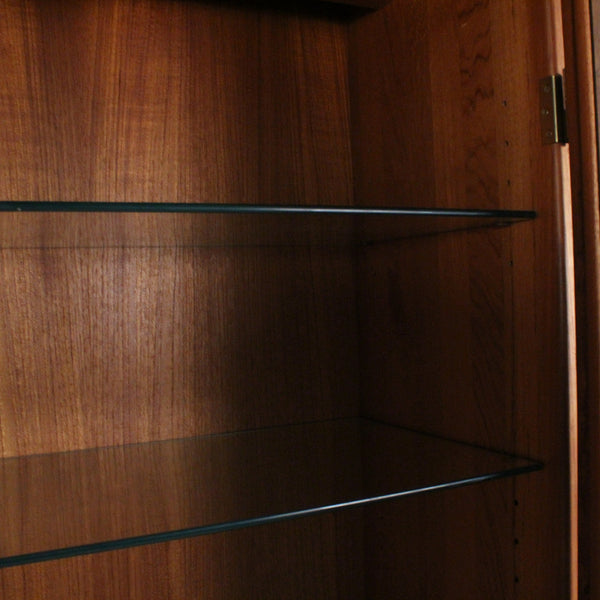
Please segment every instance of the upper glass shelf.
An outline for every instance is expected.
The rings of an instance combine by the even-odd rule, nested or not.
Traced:
[[[169,441],[41,455],[0,459],[0,567],[4,567],[166,541],[316,514],[343,508],[531,472],[541,468],[541,463],[417,433],[365,419],[344,419]]]
[[[305,206],[187,203],[83,202],[28,202],[2,201],[0,208],[0,248],[18,248],[176,246],[340,246],[390,241],[409,237],[476,228],[506,225],[535,218],[535,211],[395,207]]]

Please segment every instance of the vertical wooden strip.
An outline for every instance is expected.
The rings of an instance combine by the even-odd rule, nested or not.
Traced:
[[[598,63],[598,26],[600,22],[600,5],[597,1],[589,2],[563,1],[563,19],[567,52],[566,57],[567,71],[566,86],[571,154],[576,272],[577,326],[577,348],[579,391],[579,492],[580,521],[578,531],[580,593],[582,598],[600,598],[600,587],[598,558],[600,550],[600,531],[598,527],[598,512],[600,504],[597,477],[599,470],[595,441],[598,437],[600,397],[599,363],[600,319],[600,292],[598,276],[600,269],[599,239],[600,233],[598,178],[598,146],[596,117],[598,113],[598,101],[594,89],[594,80],[597,88],[598,74],[593,65]]]
[[[523,451],[545,456],[546,468],[535,491],[531,480],[522,477],[515,482],[518,504],[515,539],[520,540],[515,553],[524,570],[517,587],[522,596],[557,594],[548,580],[548,559],[557,565],[556,576],[561,578],[561,595],[568,596],[577,589],[576,554],[572,539],[576,508],[572,504],[576,463],[572,450],[577,437],[572,425],[576,396],[574,341],[574,298],[568,148],[541,146],[539,121],[531,119],[526,139],[530,150],[527,155],[531,161],[530,193],[539,212],[533,238],[528,243],[531,255],[524,251],[524,239],[513,235],[514,258],[522,257],[523,263],[515,263],[516,290],[523,290],[522,294],[515,295],[515,313],[518,317],[516,342],[517,354],[515,389],[524,398],[537,398],[536,402],[522,402],[515,413],[518,445]],[[538,92],[534,87],[548,73],[561,72],[564,66],[564,54],[560,2],[543,5],[530,5],[517,18],[527,22],[533,39],[547,41],[531,45],[530,82],[527,93],[530,110],[538,107]],[[548,536],[545,545],[559,539],[561,544],[550,550],[544,561],[539,554],[540,538],[526,533],[538,530]],[[549,505],[545,515],[540,514],[539,503],[552,494],[557,494],[556,502]],[[532,355],[539,365],[534,373],[528,364]],[[526,318],[527,310],[536,317]],[[536,274],[530,284],[532,268]]]

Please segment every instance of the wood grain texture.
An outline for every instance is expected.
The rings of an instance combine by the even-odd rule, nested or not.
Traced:
[[[88,249],[3,251],[1,259],[0,328],[2,454],[7,455],[38,453],[176,437],[354,414],[358,410],[353,265],[345,251],[300,249],[153,249]]]
[[[350,28],[349,62],[350,68],[349,82],[352,117],[352,147],[355,203],[362,205],[386,205],[403,204],[426,206],[433,204],[435,166],[431,159],[433,147],[432,99],[430,95],[428,29],[426,5],[419,0],[410,0],[402,3],[396,2],[377,12],[363,17]]]
[[[360,297],[361,330],[366,337],[361,356],[365,386],[370,393],[363,398],[363,407],[381,417],[399,419],[408,426],[484,446],[508,449],[512,441],[513,418],[512,411],[512,283],[510,272],[509,232],[505,229],[425,238],[372,248],[363,253],[361,270],[363,285]],[[514,227],[529,227],[525,224]]]
[[[0,147],[0,197],[6,200],[149,201],[316,204],[350,204],[352,195],[345,24],[331,8],[305,10],[227,3],[143,1],[4,1],[0,4]],[[132,236],[151,248],[76,248],[45,250],[5,250],[0,257],[0,364],[0,441],[2,455],[41,453],[356,414],[358,409],[354,272],[350,254],[305,249],[181,249],[175,234],[165,236],[157,222]],[[224,598],[295,598],[364,597],[361,570],[361,522],[330,517],[234,534],[5,571],[0,574],[2,598]],[[116,218],[98,238],[101,245],[122,246],[122,230],[138,224]],[[29,235],[37,248],[64,224],[40,223]],[[79,223],[75,245],[95,230]]]
[[[304,600],[338,598],[361,600],[364,596],[364,586],[359,562],[362,539],[360,513],[352,512],[339,515],[293,521],[188,540],[0,570],[0,593],[5,600],[37,599],[56,600],[71,598],[82,600],[144,600],[148,598],[159,598],[169,600],[186,600],[193,597],[221,600],[236,598]]]
[[[484,452],[477,454],[464,445],[450,445],[450,453],[458,465],[433,465],[421,474],[401,460],[406,445],[406,456],[418,456],[419,450],[430,455],[440,448],[436,440],[423,443],[420,436],[388,428],[372,428],[353,419],[329,421],[183,439],[5,459],[0,462],[0,502],[3,508],[1,518],[3,535],[0,545],[1,559],[90,545],[107,544],[114,549],[138,536],[156,536],[173,533],[173,539],[199,534],[200,527],[204,534],[238,528],[243,524],[298,513],[418,487],[433,481],[437,483],[513,467],[513,463]],[[386,457],[385,449],[377,438],[378,433],[393,448],[397,466],[386,481],[370,481],[362,466]]]
[[[598,478],[599,467],[596,443],[600,419],[599,411],[600,385],[600,282],[598,278],[600,271],[600,225],[598,179],[598,144],[596,118],[598,107],[594,83],[598,78],[598,72],[593,69],[598,55],[598,23],[600,19],[600,2],[563,1],[564,28],[567,39],[567,72],[571,74],[566,80],[567,104],[569,108],[569,135],[571,154],[576,271],[578,380],[579,384],[579,493],[580,523],[578,531],[579,548],[580,598],[600,598],[600,582],[598,578],[600,543],[598,513],[600,506]]]
[[[362,289],[357,307],[353,256],[307,249],[84,248],[0,251],[0,441],[5,456],[156,439],[353,414],[358,410],[357,380],[363,374],[364,413],[488,446],[534,455],[548,463],[542,474],[474,490],[438,495],[412,512],[374,508],[365,521],[328,518],[22,568],[0,572],[6,598],[191,597],[396,597],[400,586],[418,597],[470,598],[482,591],[490,598],[567,598],[569,591],[569,355],[569,306],[568,224],[560,178],[567,152],[539,147],[537,79],[563,67],[549,46],[563,44],[554,26],[557,2],[493,0],[398,0],[376,13],[365,13],[351,25],[348,47],[346,23],[328,9],[307,12],[223,3],[142,1],[4,2],[0,10],[0,120],[8,125],[1,130],[0,194],[4,199],[246,202],[398,204],[535,208],[541,214],[536,223],[504,231],[425,238],[414,244],[368,249],[358,272]],[[356,335],[357,312],[364,314],[361,335]]]
[[[458,520],[468,529],[458,538],[470,541],[464,559],[472,567],[461,586],[443,586],[444,598],[470,597],[466,590],[479,589],[478,573],[485,572],[498,580],[486,582],[486,598],[566,598],[572,591],[571,579],[576,577],[572,561],[569,464],[572,408],[575,394],[573,339],[573,294],[570,237],[567,150],[541,147],[538,119],[538,80],[550,72],[561,72],[560,3],[450,0],[443,1],[394,3],[352,25],[350,53],[351,107],[361,115],[352,123],[356,197],[359,204],[406,194],[414,203],[467,206],[529,207],[538,210],[538,220],[503,231],[428,238],[390,250],[370,249],[361,267],[359,315],[366,315],[361,326],[361,364],[367,365],[363,409],[369,414],[448,436],[536,456],[548,465],[542,474],[516,479],[513,499],[506,498],[492,509],[472,496],[460,506],[444,507],[442,499],[433,511],[435,522]],[[407,535],[399,524],[393,548],[419,548],[420,559],[405,575],[418,597],[440,597],[434,587],[420,589],[430,565],[439,563],[441,571],[453,573],[453,557],[438,539],[425,549],[418,528]],[[381,598],[394,596],[392,582],[378,589]],[[488,557],[502,567],[490,571]],[[517,544],[494,543],[512,537]],[[372,563],[385,559],[383,551]],[[411,60],[400,60],[398,50]],[[375,551],[378,542],[367,539]]]
[[[296,11],[184,2],[55,2],[2,3],[1,23],[3,86],[0,92],[3,127],[0,195],[6,199],[252,202],[348,204],[351,191],[345,29],[328,10],[301,15]],[[342,296],[322,302],[321,284],[307,286],[313,261],[318,271],[323,263],[309,252],[266,274],[284,252],[250,253],[159,250],[122,251],[82,250],[3,253],[3,312],[2,443],[3,454],[41,452],[184,435],[336,414],[326,397],[334,388],[350,399],[341,413],[355,412],[356,396],[346,374],[328,390],[316,391],[332,372],[326,365],[330,358],[352,369],[352,343],[323,349],[325,363],[311,353],[328,337],[325,326],[303,320],[296,296],[303,295],[309,312],[326,310],[336,324],[333,339],[347,339],[345,331],[353,319],[350,258],[335,257],[323,282]],[[88,227],[92,240],[120,245],[132,228],[145,233],[131,236],[141,245],[179,245],[175,235],[183,229],[187,240],[196,233],[176,218],[170,235],[160,231],[161,221],[109,219],[107,235],[92,235],[103,227]],[[38,246],[60,226],[53,222],[34,227]],[[281,402],[291,389],[307,391],[308,402]],[[64,236],[86,241],[86,224]],[[207,418],[207,403],[215,407],[214,420]],[[321,373],[305,372],[309,362]]]
[[[569,149],[563,146],[545,147],[535,144],[539,137],[539,125],[531,121],[527,130],[529,151],[520,156],[531,160],[530,197],[536,196],[540,219],[531,239],[513,236],[513,252],[524,259],[515,265],[515,289],[523,292],[515,294],[515,373],[516,391],[523,400],[516,405],[517,444],[542,457],[548,465],[538,487],[528,477],[516,482],[516,496],[518,500],[516,538],[521,541],[516,548],[517,559],[529,575],[519,590],[524,598],[543,590],[543,595],[555,595],[561,579],[563,597],[577,597],[577,549],[575,545],[577,522],[577,435],[576,422],[577,388],[575,359],[575,299]],[[532,40],[543,38],[547,43],[531,45],[531,74],[537,82],[548,72],[563,72],[565,63],[560,1],[543,6],[536,6],[518,16],[530,23]],[[545,542],[535,538],[537,530],[555,538],[547,557],[540,557],[539,546],[551,543],[549,536]],[[556,565],[554,591],[548,587],[548,563]],[[537,106],[537,91],[528,87],[529,106]],[[540,512],[539,506],[552,493],[556,501]],[[521,319],[535,306],[535,318]],[[525,365],[536,364],[535,371]]]
[[[365,546],[365,582],[369,599],[400,598],[493,598],[504,599],[514,597],[511,556],[514,545],[509,508],[513,491],[511,480],[453,490],[440,494],[434,493],[368,509],[364,516],[368,527]]]
[[[8,2],[2,2],[0,25],[2,82],[0,86],[3,158],[0,168],[0,195],[3,199],[169,201],[349,204],[351,195],[345,28],[327,8],[312,14],[231,4],[148,1]]]

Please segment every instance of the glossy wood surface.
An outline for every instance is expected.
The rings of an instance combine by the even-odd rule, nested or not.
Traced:
[[[142,1],[15,2],[7,0],[2,3],[0,25],[2,80],[0,84],[3,159],[0,165],[0,197],[4,200],[186,201],[309,204],[351,204],[345,29],[335,6],[301,12],[303,7],[269,8],[237,3]]]
[[[0,292],[0,356],[3,367],[0,379],[2,436],[1,444],[3,456],[51,452],[80,448],[163,439],[356,414],[358,405],[353,274],[352,262],[345,251],[277,248],[211,249],[148,248],[110,249],[8,250],[1,253],[0,272],[4,283]]]
[[[352,203],[344,7],[299,8],[236,3],[141,1],[5,1],[0,4],[0,121],[0,197],[5,200],[275,203],[348,205]],[[353,269],[351,255],[307,249],[232,249],[178,248],[180,242],[153,229],[125,233],[151,247],[123,248],[119,229],[139,226],[121,221],[107,228],[79,225],[76,238],[62,248],[46,249],[49,231],[61,236],[60,223],[41,223],[20,248],[1,252],[0,443],[4,457],[160,439],[355,414],[358,407]],[[360,568],[360,525],[340,526],[331,518],[146,549],[137,549],[4,571],[0,576],[2,598],[188,598],[195,595],[217,598],[364,597]],[[96,247],[76,247],[96,231]]]
[[[569,133],[571,152],[577,288],[577,339],[579,390],[579,464],[580,522],[579,530],[580,570],[580,598],[600,599],[600,533],[599,522],[600,506],[599,463],[597,442],[600,425],[600,224],[598,180],[598,131],[596,121],[598,110],[597,85],[599,73],[594,67],[600,52],[598,45],[599,36],[600,2],[564,1],[565,32],[570,39],[567,69],[574,76],[567,78],[567,100],[569,108]]]
[[[331,8],[303,15],[296,11],[203,2],[3,2],[0,36],[6,51],[1,54],[2,108],[0,196],[8,200],[172,201],[307,204],[347,204],[351,192],[344,26]],[[2,390],[1,445],[4,456],[174,437],[356,412],[353,378],[353,286],[350,256],[334,255],[317,282],[309,283],[325,263],[309,251],[181,251],[173,249],[103,250],[102,245],[119,245],[129,234],[142,245],[178,245],[173,235],[161,239],[160,224],[112,221],[107,229],[90,224],[89,235],[100,248],[43,251],[5,250],[2,257]],[[37,245],[57,228],[39,224]],[[85,220],[78,228],[76,241],[86,240]],[[315,317],[313,324],[299,317],[305,309]],[[74,244],[65,227],[66,245]],[[118,236],[121,227],[135,231]],[[337,370],[340,380],[329,379]]]
[[[361,357],[365,387],[363,410],[380,418],[489,446],[529,452],[547,462],[545,472],[517,480],[513,491],[483,502],[480,490],[465,491],[462,501],[450,504],[445,497],[432,500],[422,515],[432,514],[436,523],[460,521],[464,526],[452,529],[452,547],[461,548],[462,577],[452,578],[456,570],[449,537],[432,535],[430,544],[420,540],[421,528],[415,526],[413,536],[398,533],[410,527],[410,513],[368,517],[389,533],[387,545],[367,533],[366,542],[374,570],[366,573],[367,581],[380,582],[377,562],[389,554],[398,562],[415,547],[421,556],[405,578],[414,597],[567,598],[575,577],[569,466],[575,433],[571,428],[575,397],[573,327],[573,291],[569,220],[567,149],[542,146],[538,110],[538,82],[544,75],[562,70],[559,2],[468,2],[445,0],[426,2],[397,2],[356,22],[351,28],[350,71],[353,144],[356,201],[382,203],[393,189],[421,198],[432,197],[438,205],[530,206],[538,210],[538,220],[509,230],[428,238],[385,251],[377,247],[365,253],[360,271]],[[437,588],[430,578],[431,567],[454,583]],[[379,585],[377,598],[393,597],[394,585]],[[404,390],[401,403],[391,398],[397,389]]]

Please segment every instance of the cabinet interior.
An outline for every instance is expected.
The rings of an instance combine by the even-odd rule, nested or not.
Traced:
[[[543,60],[522,64],[530,42],[510,34],[537,21],[541,7],[512,7],[510,2],[394,1],[379,10],[325,4],[114,0],[110,2],[2,2],[0,23],[1,119],[0,205],[0,502],[9,508],[0,558],[232,522],[201,537],[162,538],[160,543],[89,555],[83,550],[61,560],[1,569],[1,589],[25,596],[25,579],[37,593],[82,594],[100,583],[110,592],[127,585],[131,597],[190,597],[191,589],[216,598],[372,598],[411,597],[518,597],[547,576],[544,561],[554,566],[548,589],[569,580],[556,548],[535,556],[540,536],[564,542],[567,534],[565,413],[555,408],[543,417],[544,398],[553,404],[565,388],[558,274],[539,274],[539,256],[561,252],[547,233],[561,208],[548,205],[552,190],[537,187],[525,157],[537,132],[526,116]],[[334,512],[324,508],[449,482],[454,489]],[[362,215],[375,208],[459,210],[455,215]],[[232,207],[223,214],[173,212],[174,204]],[[539,469],[543,471],[455,489],[454,484]],[[269,515],[293,516],[307,506],[318,506],[311,516],[276,523]],[[258,467],[243,440],[256,438]],[[129,203],[128,212],[116,212],[102,203]],[[417,483],[396,483],[405,467]],[[551,493],[555,497],[538,515],[539,500]],[[310,215],[311,207],[328,207],[330,214]],[[361,434],[348,442],[347,422]],[[294,214],[273,214],[280,206],[297,209]],[[482,209],[479,215],[460,215],[463,209]],[[94,213],[76,203],[97,203]],[[350,206],[358,215],[335,214]],[[262,526],[237,529],[256,519]]]

